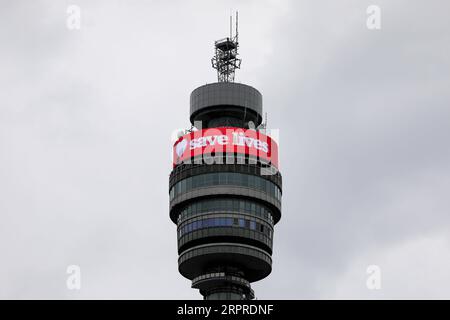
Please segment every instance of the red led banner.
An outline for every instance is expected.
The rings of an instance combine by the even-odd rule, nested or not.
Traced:
[[[173,147],[173,166],[197,156],[208,155],[212,153],[216,155],[222,153],[234,153],[254,156],[263,161],[269,163],[278,168],[278,146],[276,142],[266,135],[254,130],[231,127],[222,127],[218,128],[211,128],[194,131],[179,138],[175,143]]]

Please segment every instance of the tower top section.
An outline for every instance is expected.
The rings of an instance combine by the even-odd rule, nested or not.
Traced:
[[[232,16],[230,16],[230,33],[229,37],[219,40],[215,41],[215,54],[211,60],[213,68],[217,70],[218,82],[234,82],[235,74],[235,70],[240,68],[241,63],[241,59],[238,58],[238,49],[239,45],[238,36],[238,12],[236,12],[235,23],[235,33],[233,36],[232,24],[233,26]]]

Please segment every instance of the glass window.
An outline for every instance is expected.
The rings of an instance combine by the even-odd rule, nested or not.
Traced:
[[[202,187],[201,180],[201,176],[194,176],[193,178],[192,176],[193,182],[197,187]]]
[[[210,174],[206,174],[202,175],[203,177],[203,186],[208,186],[213,184],[212,177]]]
[[[225,199],[222,199],[218,200],[218,208],[221,208],[218,210],[223,209],[224,209],[226,205],[226,201]]]
[[[172,187],[169,193],[170,198],[172,199],[179,194],[190,190],[193,188],[205,187],[217,184],[245,186],[258,189],[266,192],[272,195],[278,199],[281,199],[281,192],[279,188],[275,186],[275,184],[263,178],[249,174],[235,173],[222,172],[218,173],[213,173],[203,174],[183,179]]]
[[[256,177],[252,175],[249,175],[248,178],[248,186],[252,188],[255,188],[256,186],[255,179]]]
[[[227,174],[224,172],[220,172],[219,175],[219,184],[227,184]]]
[[[217,209],[217,202],[218,201],[214,200],[207,201],[209,200],[205,201],[208,203],[208,211],[216,211]]]
[[[265,182],[266,180],[262,178],[257,179],[259,180],[259,184],[258,188],[261,190],[265,190]]]
[[[228,173],[228,184],[233,185],[239,184],[236,181],[236,174],[234,173]]]
[[[246,186],[248,186],[248,175],[241,174],[240,181],[241,179],[241,185]]]
[[[240,201],[236,200],[231,201],[233,202],[233,206],[232,204],[233,211],[238,211],[239,209],[239,202]]]
[[[190,178],[186,179],[186,186],[187,190],[191,190],[192,188],[192,180],[193,179]]]
[[[201,175],[197,175],[199,176],[194,176],[193,179],[194,182],[195,180],[195,185],[200,188],[201,187],[203,187],[203,176]]]
[[[183,208],[178,218],[183,220],[191,216],[203,213],[212,212],[228,213],[229,212],[240,212],[244,213],[253,214],[266,219],[269,219],[269,221],[273,222],[271,214],[264,205],[257,203],[258,202],[244,200],[219,198],[220,199],[204,199],[190,204]]]

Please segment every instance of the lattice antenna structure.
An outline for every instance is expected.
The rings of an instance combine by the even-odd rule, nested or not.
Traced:
[[[219,40],[215,41],[215,54],[211,60],[213,68],[217,70],[218,82],[234,82],[235,74],[235,69],[240,69],[241,61],[238,57],[238,49],[239,45],[238,36],[238,12],[236,12],[236,19],[235,34],[233,37],[232,26],[232,16],[230,16],[230,36],[226,38]]]

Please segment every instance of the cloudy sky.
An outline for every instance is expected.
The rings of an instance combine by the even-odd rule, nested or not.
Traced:
[[[450,38],[449,1],[394,0],[214,1],[86,1],[16,1],[0,0],[0,298],[77,299],[83,298],[196,299],[201,297],[177,271],[176,228],[168,216],[168,178],[171,168],[171,136],[175,129],[189,127],[189,93],[198,86],[217,80],[210,66],[214,40],[227,36],[230,10],[239,9],[242,67],[236,79],[261,90],[270,128],[280,129],[281,168],[283,176],[283,218],[275,229],[273,273],[253,286],[259,299],[345,299],[450,298]],[[372,4],[381,7],[381,30],[368,30],[366,8]],[[81,28],[73,31],[67,27],[67,7],[73,3],[81,8]],[[67,266],[81,266],[81,290],[67,290]],[[369,265],[378,265],[381,272],[381,290],[369,290],[366,285]]]

